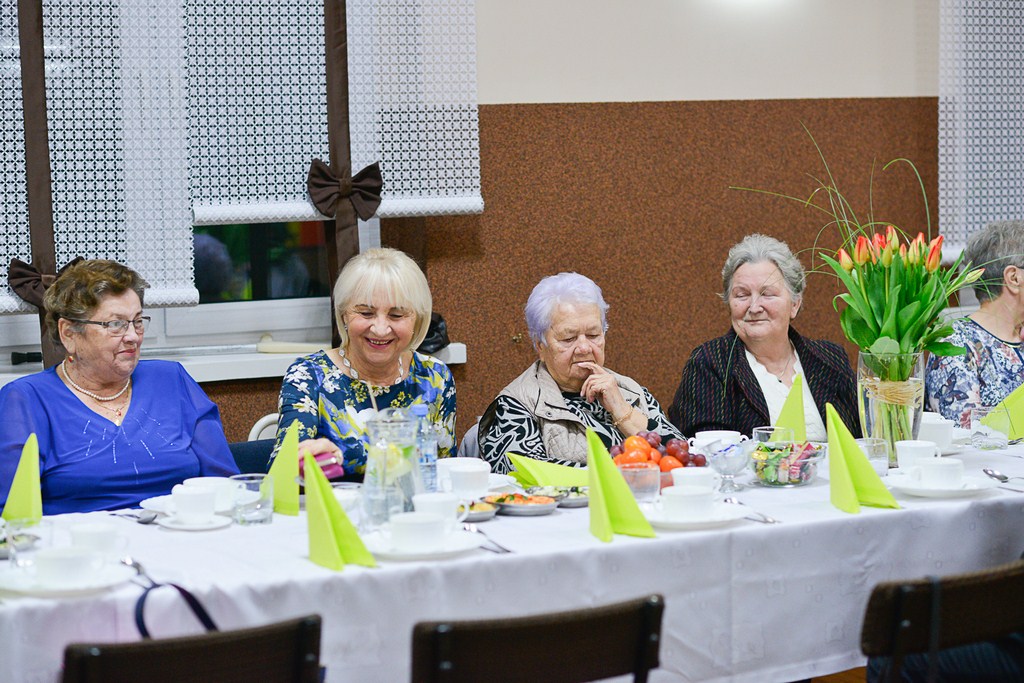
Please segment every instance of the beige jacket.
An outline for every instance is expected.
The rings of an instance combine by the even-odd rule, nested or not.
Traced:
[[[538,360],[500,392],[499,396],[507,396],[518,401],[533,414],[539,426],[544,444],[549,456],[557,459],[585,463],[587,457],[586,426],[566,405],[560,389],[542,362]],[[615,378],[625,400],[645,415],[649,415],[650,409],[646,401],[642,387],[630,378],[608,370]],[[492,402],[481,421],[481,432],[485,434],[489,430],[494,411]]]

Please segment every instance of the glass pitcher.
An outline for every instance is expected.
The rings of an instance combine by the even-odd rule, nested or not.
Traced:
[[[400,512],[413,510],[412,496],[423,491],[416,439],[416,421],[405,409],[389,408],[379,412],[367,421],[367,431],[369,440],[363,488],[363,531],[373,531],[388,521],[391,515]]]

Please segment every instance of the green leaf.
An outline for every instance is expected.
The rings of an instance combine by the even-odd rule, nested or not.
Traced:
[[[869,349],[869,353],[876,355],[883,355],[896,354],[900,353],[900,347],[898,342],[890,337],[882,336],[875,340]]]
[[[926,348],[931,354],[942,356],[954,356],[965,355],[967,352],[966,348],[943,341],[937,341],[927,346]]]
[[[840,313],[840,322],[846,338],[860,348],[869,348],[873,343],[877,335],[870,327],[861,315],[853,307],[847,307]]]

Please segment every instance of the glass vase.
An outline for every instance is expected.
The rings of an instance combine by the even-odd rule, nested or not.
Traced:
[[[858,406],[863,436],[867,438],[881,438],[887,442],[890,469],[896,467],[895,442],[916,439],[920,426],[924,400],[924,353],[896,354],[874,354],[860,352],[858,357],[857,380]]]

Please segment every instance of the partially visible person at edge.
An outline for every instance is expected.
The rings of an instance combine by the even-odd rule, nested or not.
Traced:
[[[1004,221],[991,223],[969,239],[963,262],[974,268],[984,268],[984,274],[973,287],[981,308],[968,316],[952,322],[954,332],[945,341],[966,348],[967,354],[958,356],[931,356],[927,362],[926,383],[929,410],[940,413],[963,428],[970,428],[971,409],[980,406],[995,406],[1024,382],[1024,247],[1024,221]]]
[[[7,384],[0,393],[0,505],[5,505],[25,442],[32,433],[38,438],[42,502],[45,515],[132,507],[148,497],[168,494],[174,485],[194,476],[226,476],[238,473],[220,422],[218,409],[178,362],[139,359],[149,317],[143,315],[144,290],[148,285],[134,270],[111,260],[85,260],[66,269],[44,293],[46,329],[55,343],[62,345],[68,355],[63,363]]]
[[[861,434],[856,403],[856,378],[845,349],[832,342],[805,338],[791,326],[801,307],[807,279],[804,268],[785,243],[765,235],[751,234],[731,248],[722,271],[723,297],[731,317],[731,331],[696,348],[687,362],[668,415],[672,421],[684,434],[707,430],[734,430],[750,436],[754,427],[775,424],[797,374],[803,375],[803,397],[807,438],[815,442],[828,440],[823,418],[826,403],[831,403],[854,436]]]
[[[490,463],[493,473],[507,473],[511,468],[507,454],[511,452],[537,459],[572,466],[585,466],[587,454],[586,429],[592,428],[608,448],[641,431],[655,431],[665,439],[683,437],[668,421],[651,393],[632,379],[604,367],[607,305],[600,289],[593,281],[577,273],[561,273],[541,280],[531,293],[525,311],[527,325],[538,360],[502,390],[482,416],[479,433],[481,456]]]
[[[300,424],[299,454],[331,454],[340,460],[348,478],[361,479],[366,467],[367,421],[378,409],[407,407],[418,402],[429,405],[428,418],[439,426],[438,457],[454,456],[456,446],[454,436],[456,412],[455,384],[449,368],[443,362],[415,351],[427,334],[433,300],[424,274],[409,256],[392,248],[370,249],[352,258],[343,268],[334,287],[333,297],[341,346],[297,359],[286,371],[279,401],[279,418],[274,457],[279,450],[287,428],[297,420]]]

